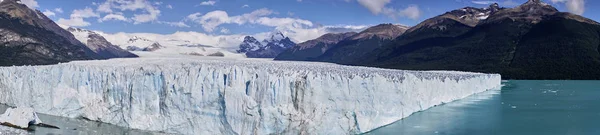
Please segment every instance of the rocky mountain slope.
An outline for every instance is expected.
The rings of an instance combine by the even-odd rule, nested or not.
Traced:
[[[279,54],[274,60],[288,60],[303,61],[312,60],[319,56],[320,56],[332,47],[341,41],[346,39],[357,34],[356,32],[349,32],[345,33],[332,33],[326,34],[316,39],[307,41],[299,44]]]
[[[18,0],[3,0],[0,4],[0,66],[23,65],[29,65],[52,64],[76,60],[102,59],[102,57],[94,52],[76,39],[72,34],[60,27],[47,17],[37,10],[33,10],[24,5]]]
[[[342,64],[349,64],[354,62],[359,58],[366,57],[365,55],[374,50],[383,46],[404,33],[409,27],[400,25],[390,24],[379,24],[381,25],[374,26],[367,29],[346,39],[341,41],[326,51],[320,56],[312,60],[318,61],[339,63]]]
[[[595,21],[570,13],[560,12],[553,7],[538,0],[530,0],[527,2],[514,8],[504,9],[500,8],[475,25],[471,25],[457,21],[450,23],[460,25],[444,25],[446,28],[435,30],[411,30],[385,46],[370,53],[357,62],[349,64],[356,65],[371,66],[387,68],[421,70],[454,70],[499,73],[506,79],[600,79],[600,25]],[[427,25],[428,20],[416,26]]]
[[[87,46],[93,51],[98,54],[102,57],[106,58],[121,57],[137,57],[137,55],[131,53],[109,42],[102,36],[95,32],[89,30],[78,28],[68,27],[67,31],[71,32],[76,38],[77,39]]]
[[[239,49],[236,51],[239,53],[243,53],[249,58],[273,58],[280,54],[282,52],[289,48],[290,48],[296,45],[289,37],[285,37],[281,32],[274,32],[270,37],[260,42],[256,39],[254,37],[248,36],[245,37],[243,42],[241,43]]]

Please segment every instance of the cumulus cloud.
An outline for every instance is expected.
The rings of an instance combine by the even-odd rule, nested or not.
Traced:
[[[22,0],[20,1],[28,7],[32,9],[35,9],[39,7],[39,6],[36,0]]]
[[[91,25],[90,23],[85,21],[85,20],[82,19],[84,18],[72,18],[68,19],[60,18],[57,22],[58,24],[74,27],[83,27]]]
[[[108,14],[103,17],[104,18],[99,19],[99,22],[109,21],[111,20],[122,21],[129,22],[130,20],[121,14],[115,13],[110,13],[112,14]]]
[[[359,4],[360,4],[365,7],[371,12],[376,15],[381,13],[384,9],[386,4],[390,3],[392,1],[390,0],[357,0]]]
[[[568,11],[575,14],[582,15],[585,11],[585,0],[551,0],[552,3],[557,4],[564,3],[566,6]]]
[[[101,16],[92,9],[92,8],[87,7],[83,9],[77,9],[73,10],[71,14],[69,19],[61,18],[56,22],[62,25],[77,27],[83,27],[91,25],[91,23],[84,20],[86,18],[97,18]]]
[[[246,8],[250,7],[250,6],[246,4],[242,6],[242,8]]]
[[[170,5],[166,5],[166,8],[171,9],[173,9],[173,6],[169,4]]]
[[[391,18],[397,19],[395,18],[400,17],[406,17],[411,19],[415,19],[415,20],[419,18],[421,14],[421,12],[418,6],[416,5],[411,5],[404,9],[399,10],[394,8],[388,7],[385,6],[391,2],[391,0],[357,0],[359,4],[363,6],[368,9],[371,13],[375,15],[384,14]]]
[[[269,17],[272,15],[277,13],[273,11],[265,8],[247,13],[233,16],[224,11],[218,10],[209,12],[205,14],[199,13],[194,13],[187,16],[185,21],[189,21],[197,24],[207,32],[211,32],[219,30],[220,33],[225,34],[230,33],[230,30],[220,26],[224,24],[236,24],[240,25],[249,24],[253,24],[271,27],[289,37],[296,42],[302,42],[313,39],[328,33],[334,33],[354,31],[357,32],[365,29],[369,26],[354,26],[350,25],[334,26],[321,26],[307,20],[296,18],[289,18]],[[270,32],[265,32],[261,33],[258,33],[251,35],[260,40],[268,36]],[[239,45],[239,42],[234,44]]]
[[[217,3],[215,2],[217,1],[211,0],[207,1],[205,1],[200,3],[200,5],[209,6],[211,6]]]
[[[162,24],[166,24],[170,26],[177,27],[183,27],[185,28],[190,27],[190,26],[186,24],[182,21],[174,22],[169,22],[161,21],[158,23]]]
[[[408,6],[408,7],[404,9],[399,11],[399,16],[404,17],[406,17],[414,20],[418,19],[421,15],[421,12],[418,6],[416,5],[412,5]]]
[[[55,8],[54,11],[58,13],[63,13],[63,12],[62,8]]]
[[[264,17],[275,13],[268,9],[264,8],[260,9],[245,14],[234,16],[230,16],[227,12],[220,10],[209,12],[203,15],[201,13],[197,13],[191,14],[187,16],[186,20],[194,22],[202,26],[205,31],[210,32],[214,31],[217,27],[223,24],[236,24],[240,25],[248,23],[253,24],[257,24],[274,27],[292,26],[307,25],[311,25],[313,24],[309,21],[299,19],[289,18],[274,18]]]
[[[94,11],[92,8],[87,7],[84,9],[77,9],[73,10],[73,11],[70,17],[73,18],[86,18],[95,17],[99,17],[99,14],[95,12]]]
[[[150,22],[157,21],[159,16],[161,15],[161,12],[156,6],[162,5],[162,2],[150,2],[146,0],[106,0],[105,2],[97,4],[98,6],[96,10],[101,13],[112,13],[116,10],[125,11],[134,11],[133,17],[130,17],[126,20],[131,20],[135,24],[147,23]],[[118,19],[121,20],[123,19]]]
[[[42,12],[44,15],[50,17],[51,16],[55,16],[56,14],[54,12],[47,9],[43,12]]]
[[[220,32],[224,34],[226,34],[230,33],[230,30],[225,28],[222,28]]]

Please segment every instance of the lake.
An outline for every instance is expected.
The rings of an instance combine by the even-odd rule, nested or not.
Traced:
[[[600,135],[600,81],[504,81],[502,90],[495,90],[477,94],[470,97],[416,113],[404,119],[384,127],[375,130],[366,134],[421,135],[528,135],[534,134],[547,135]],[[28,132],[35,134],[143,134],[152,134],[152,133],[119,127],[113,125],[76,119],[71,119],[40,114],[40,118],[45,122],[55,124],[63,129],[58,130],[43,128],[38,128],[36,132]],[[0,106],[0,112],[4,111]]]
[[[504,86],[501,90],[489,91],[471,96],[467,98],[429,109],[425,111],[416,113],[404,119],[384,127],[375,130],[366,134],[422,135],[432,135],[436,134],[443,135],[530,135],[534,134],[545,135],[600,135],[600,81],[503,81]]]

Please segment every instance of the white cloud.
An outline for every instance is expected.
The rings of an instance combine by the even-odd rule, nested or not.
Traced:
[[[551,0],[551,2],[556,4],[560,3],[564,3],[566,6],[568,11],[575,14],[582,15],[585,11],[585,0]]]
[[[380,14],[384,9],[385,5],[391,2],[391,0],[357,0],[359,4],[360,4],[365,7],[371,12],[376,15]]]
[[[229,16],[227,12],[220,10],[209,12],[201,16],[201,15],[202,14],[198,13],[191,14],[187,16],[187,20],[192,21],[196,23],[201,25],[205,31],[210,32],[214,31],[216,27],[217,27],[222,24],[228,24],[233,23],[241,25],[249,22],[252,23],[258,23],[256,22],[259,18],[260,17],[269,15],[273,13],[274,12],[265,8],[262,9],[256,10],[250,13],[244,14],[237,16]]]
[[[62,8],[55,8],[54,11],[58,13],[63,13],[63,12]]]
[[[77,9],[73,10],[73,11],[70,17],[73,18],[84,18],[97,17],[101,16],[99,14],[94,12],[94,10],[88,7],[84,8],[86,9]]]
[[[202,18],[202,13],[197,12],[189,15],[188,15],[186,19],[191,20],[196,20],[200,19],[201,16]]]
[[[215,2],[217,1],[211,0],[207,1],[205,1],[200,3],[200,5],[209,6],[211,6],[217,3]]]
[[[173,9],[173,6],[169,4],[169,5],[166,6],[166,8],[171,9]]]
[[[415,20],[419,18],[421,14],[421,12],[418,6],[416,5],[411,5],[406,8],[399,11],[397,9],[385,6],[391,2],[391,0],[357,0],[359,4],[363,6],[368,9],[371,13],[375,15],[384,14],[391,18],[397,19],[395,18],[400,17],[406,17],[411,19],[415,19]]]
[[[87,7],[83,9],[77,9],[73,10],[71,14],[69,19],[61,18],[56,22],[62,25],[78,27],[83,27],[91,25],[91,23],[84,20],[86,18],[97,18],[101,16],[92,9],[93,8]]]
[[[206,13],[207,14],[196,13],[188,15],[185,20],[193,22],[200,25],[206,32],[212,32],[219,29],[221,33],[230,33],[229,29],[221,27],[222,24],[236,24],[240,25],[249,24],[254,24],[271,27],[276,31],[280,31],[285,35],[290,37],[294,42],[302,42],[313,39],[328,33],[334,33],[363,30],[368,26],[352,26],[348,25],[340,26],[319,26],[310,21],[297,18],[287,18],[269,17],[270,15],[275,14],[275,12],[265,8],[263,8],[252,12],[235,16],[231,16],[225,11],[218,10]],[[252,35],[253,36],[260,40],[270,34],[266,33],[257,33]]]
[[[82,19],[84,18],[74,18],[68,19],[60,18],[57,22],[58,24],[74,27],[83,27],[91,25],[90,23],[85,21],[85,20]]]
[[[22,0],[20,1],[28,7],[32,9],[35,9],[39,7],[39,6],[36,0]]]
[[[242,6],[242,8],[246,8],[250,7],[250,6],[246,4]]]
[[[161,21],[158,23],[162,24],[166,24],[174,27],[186,27],[184,28],[190,27],[190,26],[186,24],[182,21],[176,22],[165,22]]]
[[[421,14],[421,12],[418,6],[416,5],[410,5],[410,6],[405,9],[404,9],[400,11],[399,12],[399,13],[401,17],[405,17],[415,20],[419,18]]]
[[[220,32],[224,34],[226,34],[230,33],[230,30],[225,28],[222,28]]]
[[[99,12],[106,13],[111,13],[114,11],[111,8],[112,2],[111,0],[107,0],[107,1],[99,5],[98,6],[96,10]]]
[[[103,17],[104,18],[99,19],[99,22],[109,21],[111,20],[122,21],[129,22],[130,20],[121,14],[116,14],[110,13],[112,14],[108,14]]]
[[[146,0],[106,0],[106,1],[98,5],[98,8],[95,10],[102,13],[113,13],[115,9],[116,10],[125,11],[134,11],[133,17],[128,18],[128,20],[132,20],[133,23],[136,24],[158,21],[158,17],[161,15],[161,11],[154,5],[158,6],[164,4],[161,2],[150,2]]]
[[[495,3],[499,3],[496,1],[470,1],[475,4],[485,5],[489,5]]]
[[[50,17],[51,16],[55,16],[56,14],[54,12],[47,9],[43,12],[42,12],[45,16]]]

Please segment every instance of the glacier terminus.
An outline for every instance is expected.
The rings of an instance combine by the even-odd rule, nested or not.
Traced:
[[[348,66],[311,62],[287,62],[250,59],[184,57],[160,58],[114,59],[108,60],[80,61],[43,66],[0,67],[0,103],[18,107],[29,107],[40,113],[73,118],[82,118],[136,129],[181,134],[349,134],[364,133],[404,118],[413,113],[438,105],[466,97],[473,94],[501,87],[501,76],[497,74],[490,74],[449,71],[410,71]]]

